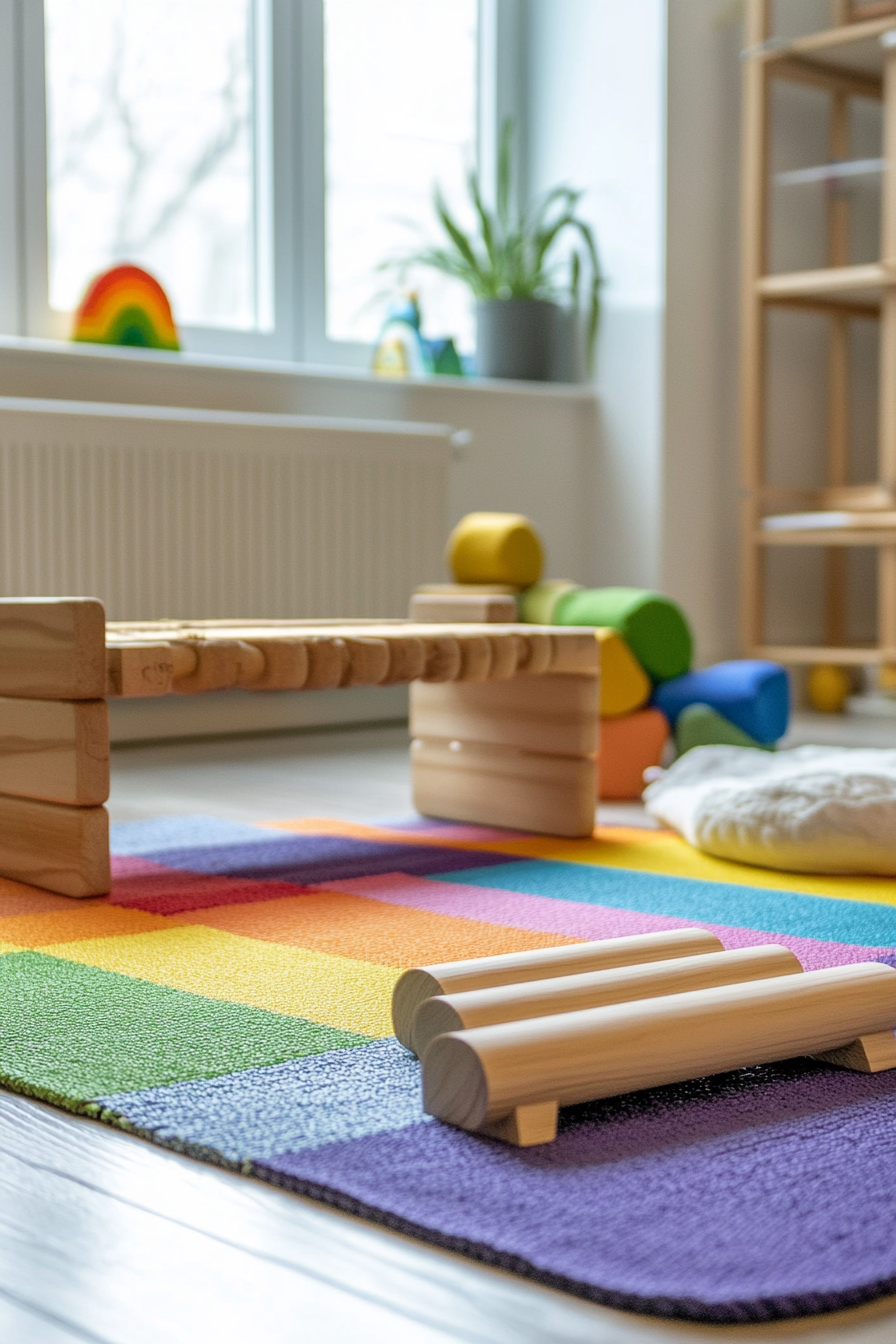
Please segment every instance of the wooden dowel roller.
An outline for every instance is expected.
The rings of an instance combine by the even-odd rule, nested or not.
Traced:
[[[420,1058],[432,1040],[444,1033],[508,1022],[514,1022],[653,997],[673,995],[706,988],[801,973],[803,968],[791,950],[779,945],[767,945],[603,970],[433,997],[421,1004],[414,1017],[411,1047]]]
[[[754,1065],[843,1048],[864,1035],[891,1031],[896,1025],[896,969],[880,963],[866,963],[707,989],[441,1035],[431,1042],[423,1058],[424,1111],[452,1124],[524,1143],[550,1141],[557,1106],[587,1101]]]
[[[401,1043],[411,1049],[414,1019],[418,1008],[425,1000],[440,995],[540,980],[637,964],[724,951],[723,945],[715,935],[701,928],[684,928],[639,935],[552,947],[408,969],[398,979],[393,992],[392,1011],[395,1033]]]

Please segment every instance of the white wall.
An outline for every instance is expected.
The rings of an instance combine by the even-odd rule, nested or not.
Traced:
[[[596,379],[599,401],[599,434],[595,444],[594,494],[590,502],[594,581],[601,584],[663,585],[660,525],[662,466],[662,326],[664,270],[664,127],[665,6],[661,0],[528,0],[526,30],[526,90],[530,193],[539,193],[563,181],[586,190],[581,211],[594,227],[606,277]]]
[[[665,589],[682,603],[697,628],[700,661],[713,661],[737,654],[737,348],[740,85],[741,23],[719,22],[724,9],[717,0],[670,0],[668,18],[666,305],[664,319],[663,473],[660,563]]]

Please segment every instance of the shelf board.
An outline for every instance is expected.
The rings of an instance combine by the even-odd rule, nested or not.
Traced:
[[[756,281],[758,295],[768,303],[803,306],[836,306],[856,309],[863,315],[874,316],[879,308],[884,287],[896,281],[892,271],[880,261],[866,264],[766,275]]]
[[[779,47],[770,45],[760,54],[767,64],[770,73],[787,77],[784,70],[774,69],[791,60],[839,73],[874,80],[883,76],[884,52],[880,39],[883,34],[896,29],[896,15],[882,18],[863,21],[806,35]]]
[[[758,530],[754,535],[755,544],[766,546],[889,546],[896,545],[896,524],[886,528],[856,527],[810,529],[806,528],[771,530]]]
[[[896,649],[887,649],[875,647],[804,646],[755,645],[748,650],[749,657],[797,665],[824,663],[834,663],[842,665],[858,665],[896,662]]]

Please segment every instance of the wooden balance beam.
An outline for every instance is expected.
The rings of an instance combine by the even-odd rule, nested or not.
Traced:
[[[396,982],[392,1017],[398,1038],[422,1056],[424,1111],[464,1129],[524,1146],[549,1142],[556,1136],[559,1107],[806,1054],[855,1071],[875,1072],[896,1067],[896,970],[881,963],[869,963],[805,972],[792,952],[778,945],[725,951],[711,933],[697,929],[672,931],[675,936],[693,935],[677,949],[668,935],[649,935],[409,970]]]
[[[109,749],[107,699],[197,693],[235,688],[269,691],[410,684],[414,805],[425,814],[447,819],[569,836],[589,836],[593,830],[598,719],[598,649],[592,631],[506,623],[387,621],[196,621],[106,622],[102,604],[93,598],[0,599],[0,874],[76,898],[103,895],[111,886],[108,833]]]

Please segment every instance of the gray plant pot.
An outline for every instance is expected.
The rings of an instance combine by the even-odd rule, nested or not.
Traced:
[[[563,341],[565,312],[556,304],[543,300],[511,299],[479,301],[477,305],[477,345],[476,364],[478,375],[485,377],[544,381],[558,380],[558,359]]]

